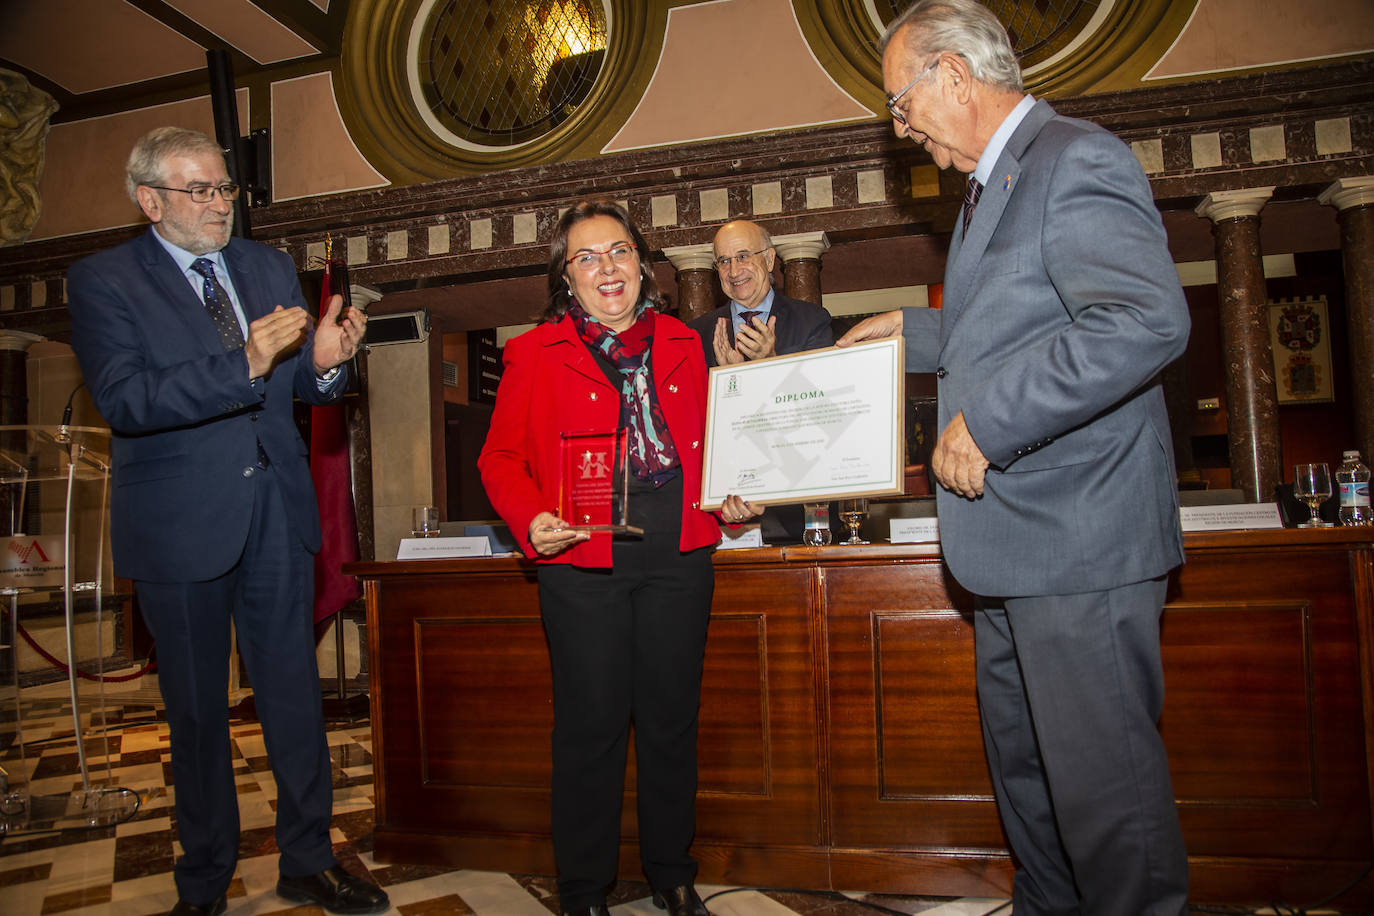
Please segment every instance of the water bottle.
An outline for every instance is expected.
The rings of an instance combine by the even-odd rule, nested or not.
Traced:
[[[1374,514],[1371,510],[1370,491],[1370,470],[1360,459],[1360,453],[1356,450],[1348,450],[1343,453],[1343,462],[1336,472],[1336,479],[1339,487],[1340,499],[1339,519],[1342,526],[1374,526]]]

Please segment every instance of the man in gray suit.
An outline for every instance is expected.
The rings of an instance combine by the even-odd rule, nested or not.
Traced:
[[[979,598],[975,616],[977,680],[986,751],[1003,825],[1018,863],[1013,896],[1016,914],[1175,915],[1186,911],[1187,861],[1158,723],[1163,699],[1159,630],[1168,572],[1183,560],[1171,440],[1158,373],[1185,351],[1190,319],[1148,183],[1132,154],[1119,140],[1092,124],[1060,116],[1026,94],[1005,30],[987,8],[971,0],[917,0],[884,35],[883,77],[896,133],[920,143],[938,165],[971,174],[970,189],[948,252],[942,310],[910,308],[870,318],[845,335],[840,345],[901,332],[910,370],[937,373],[941,431],[932,458],[944,555],[952,574]]]

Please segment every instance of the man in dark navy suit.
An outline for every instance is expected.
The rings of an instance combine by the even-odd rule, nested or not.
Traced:
[[[222,913],[238,856],[239,820],[228,728],[227,689],[231,619],[250,678],[277,789],[278,895],[342,914],[381,913],[390,903],[381,888],[341,870],[330,847],[331,765],[325,738],[311,617],[313,561],[322,533],[304,445],[292,421],[293,394],[312,404],[328,404],[343,395],[347,361],[362,341],[367,318],[356,308],[340,319],[342,298],[334,296],[318,328],[312,325],[291,258],[268,246],[230,236],[238,188],[229,180],[221,149],[202,132],[160,127],[138,140],[127,164],[127,191],[152,224],[147,234],[76,263],[67,274],[73,345],[94,401],[113,431],[112,536],[115,574],[133,579],[141,609],[157,642],[158,673],[170,728],[177,832],[184,853],[175,866],[176,916]]]
[[[701,337],[708,366],[726,365],[831,346],[834,342],[830,315],[818,305],[789,298],[772,290],[772,276],[776,255],[769,234],[758,224],[744,219],[725,223],[717,232],[713,244],[716,265],[722,289],[732,301],[688,323]]]
[[[700,335],[708,367],[721,366],[827,347],[834,343],[830,314],[821,306],[783,296],[771,287],[776,255],[770,235],[762,226],[747,220],[734,220],[719,227],[712,244],[719,281],[730,302],[688,323]],[[779,506],[759,518],[764,538],[771,543],[801,540],[804,530],[802,506]]]

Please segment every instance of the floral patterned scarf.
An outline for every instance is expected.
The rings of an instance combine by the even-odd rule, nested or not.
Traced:
[[[618,334],[614,333],[587,314],[574,300],[567,313],[582,340],[589,346],[606,357],[621,373],[622,414],[627,419],[630,468],[638,479],[653,482],[656,487],[667,481],[679,465],[678,455],[652,383],[649,359],[655,324],[653,308],[644,309],[633,326]]]

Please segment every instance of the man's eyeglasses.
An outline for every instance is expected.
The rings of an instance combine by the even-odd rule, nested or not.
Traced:
[[[608,255],[613,264],[620,265],[627,263],[636,252],[636,247],[633,243],[620,242],[605,250],[585,249],[581,250],[565,261],[565,265],[571,265],[580,270],[589,271],[597,269],[600,265],[602,257]]]
[[[732,264],[739,266],[743,266],[748,262],[750,258],[763,253],[768,250],[768,247],[754,251],[741,251],[731,255],[717,257],[714,261],[716,268],[720,271],[728,270]]]
[[[894,119],[905,125],[908,123],[905,113],[898,106],[899,101],[910,92],[920,81],[938,65],[939,57],[923,70],[900,92],[895,95],[888,95],[886,99],[886,108]]]
[[[175,188],[160,186],[146,185],[148,187],[166,191],[175,191],[189,194],[195,203],[208,203],[212,201],[216,192],[225,202],[234,202],[240,194],[240,186],[233,183],[227,183],[216,186],[199,186],[191,188]]]

